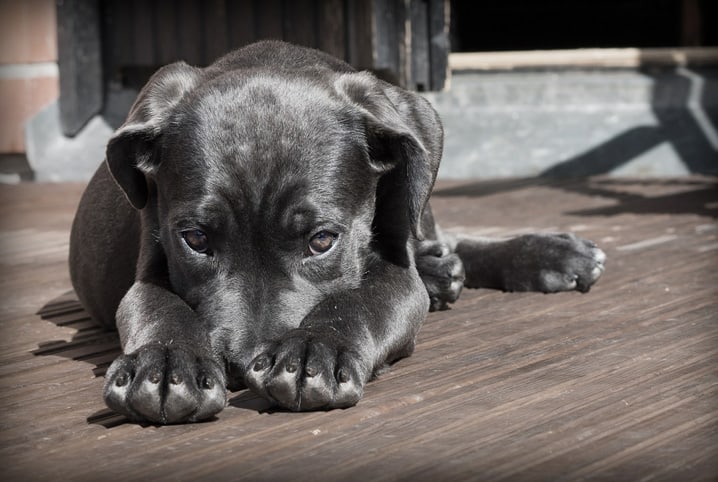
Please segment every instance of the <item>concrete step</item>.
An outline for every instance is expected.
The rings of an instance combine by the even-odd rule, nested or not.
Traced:
[[[424,94],[442,116],[446,136],[443,162],[439,176],[443,178],[529,176],[540,175],[568,177],[601,174],[641,176],[665,176],[695,173],[718,174],[718,68],[662,68],[643,71],[632,69],[566,70],[545,70],[498,72],[454,72],[448,91]]]
[[[718,69],[691,69],[679,68],[648,71],[607,69],[589,71],[553,70],[498,72],[454,72],[449,90],[424,94],[440,113],[445,127],[444,159],[439,174],[443,179],[477,177],[491,178],[541,175],[567,177],[601,174],[640,176],[673,176],[693,173],[718,174]],[[110,92],[103,115],[95,118],[74,138],[67,138],[61,133],[57,104],[50,105],[26,126],[26,139],[30,164],[38,180],[87,180],[104,157],[105,146],[114,129],[120,125],[136,93],[131,91]]]

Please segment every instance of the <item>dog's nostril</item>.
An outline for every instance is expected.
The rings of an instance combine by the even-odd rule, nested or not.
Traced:
[[[126,374],[122,374],[117,377],[115,381],[115,385],[118,387],[122,387],[126,385],[128,382],[128,377]]]
[[[340,383],[345,383],[349,381],[350,377],[348,373],[345,369],[341,368],[338,372],[337,375],[337,379],[338,379]]]
[[[212,378],[205,376],[204,378],[203,376],[201,383],[201,387],[205,389],[210,389],[214,388],[214,381]]]
[[[290,373],[293,373],[297,371],[299,363],[298,360],[294,359],[288,362],[286,366],[286,371]]]

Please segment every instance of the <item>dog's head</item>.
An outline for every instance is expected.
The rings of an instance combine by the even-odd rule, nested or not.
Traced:
[[[369,257],[380,256],[412,270],[411,237],[421,237],[420,220],[438,169],[441,145],[426,139],[442,138],[430,129],[441,129],[430,107],[417,97],[382,83],[367,73],[302,72],[290,75],[266,70],[218,72],[177,63],[159,70],[140,94],[124,126],[112,137],[107,150],[107,165],[133,207],[145,210],[145,219],[155,232],[142,251],[153,251],[152,262],[164,264],[171,289],[206,318],[219,319],[218,329],[226,329],[231,319],[261,319],[261,330],[297,324],[319,301],[341,290],[356,288],[364,281]],[[230,329],[255,330],[249,322]]]

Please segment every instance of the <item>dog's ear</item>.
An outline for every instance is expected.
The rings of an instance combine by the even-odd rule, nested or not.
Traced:
[[[113,177],[135,209],[141,209],[146,205],[148,196],[148,179],[157,169],[161,161],[159,154],[158,143],[173,107],[188,93],[194,89],[200,80],[201,69],[191,67],[183,62],[178,62],[164,67],[156,72],[141,91],[132,107],[125,123],[117,130],[108,143],[106,154],[106,163]]]
[[[438,116],[426,100],[415,94],[379,81],[369,73],[352,73],[343,75],[338,79],[338,88],[362,113],[368,151],[370,168],[381,176],[378,182],[376,208],[373,226],[375,238],[399,256],[398,261],[402,264],[408,264],[406,245],[410,232],[418,239],[424,238],[421,232],[421,219],[435,180],[441,156],[443,132]]]
[[[147,175],[151,174],[160,163],[155,148],[160,129],[147,123],[141,124],[126,124],[113,135],[108,144],[106,154],[106,162],[112,176],[134,208],[141,209],[146,205],[148,197]]]

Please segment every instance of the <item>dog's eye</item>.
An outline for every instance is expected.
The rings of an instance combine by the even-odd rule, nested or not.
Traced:
[[[189,247],[193,250],[199,253],[206,254],[210,254],[209,249],[208,237],[203,231],[196,229],[188,230],[181,233],[184,240]]]
[[[313,255],[318,255],[326,252],[330,250],[336,241],[338,236],[337,234],[324,230],[317,233],[310,239],[308,247],[308,254]]]

